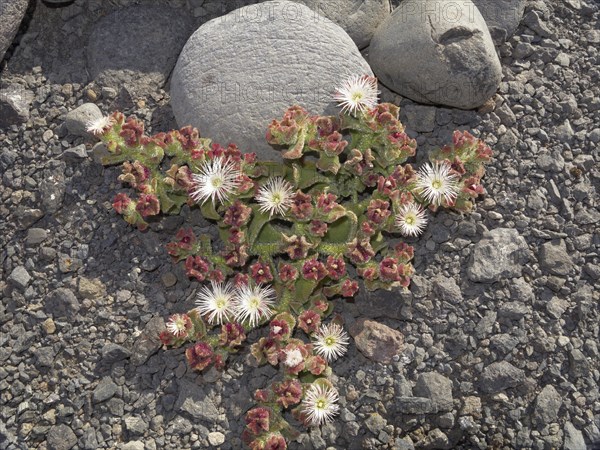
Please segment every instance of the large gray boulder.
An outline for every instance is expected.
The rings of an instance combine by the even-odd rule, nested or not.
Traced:
[[[324,17],[328,18],[342,27],[361,49],[368,45],[376,29],[390,14],[392,10],[390,0],[291,0],[309,7],[314,12],[309,19],[317,21]],[[241,21],[256,20],[261,17],[271,14],[272,6],[266,7],[260,4],[264,0],[240,0],[236,1],[208,0],[204,5],[209,9],[218,12],[222,15],[238,9],[237,19]],[[294,5],[287,5],[285,13],[289,21],[295,20],[298,15],[298,11]],[[241,7],[249,5],[253,6],[242,11]],[[216,3],[220,4],[218,6],[210,7]],[[305,16],[300,20],[306,20]]]
[[[3,58],[6,51],[10,46],[14,38],[18,31],[21,22],[26,12],[29,1],[27,0],[0,0],[0,62]]]
[[[87,56],[88,68],[92,78],[100,85],[116,88],[124,86],[136,95],[143,96],[163,86],[174,66],[178,55],[192,30],[192,20],[180,10],[162,6],[144,6],[140,5],[117,10],[95,22],[87,47]]]
[[[501,66],[486,23],[480,12],[470,0],[455,2],[447,0],[405,0],[376,31],[370,45],[369,58],[373,70],[381,82],[393,91],[419,102],[430,104],[440,104],[465,109],[475,108],[483,104],[496,92],[502,77]]]
[[[268,145],[265,138],[267,128],[272,119],[281,118],[288,107],[295,104],[301,105],[313,114],[334,114],[338,112],[332,94],[350,74],[373,74],[352,40],[340,26],[325,18],[314,21],[314,12],[305,6],[290,1],[273,1],[260,4],[271,12],[255,20],[238,20],[250,13],[243,10],[256,6],[247,6],[204,24],[191,37],[180,54],[171,79],[171,104],[179,126],[194,125],[204,135],[222,144],[235,143],[244,151],[255,151],[261,159],[280,159],[280,153]],[[297,12],[292,21],[289,15],[292,10]]]
[[[514,34],[523,16],[526,0],[472,0],[477,7],[487,23],[491,36],[497,44],[505,41]]]

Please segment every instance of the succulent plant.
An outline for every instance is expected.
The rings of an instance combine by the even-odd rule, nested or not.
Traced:
[[[309,425],[319,425],[335,415],[337,392],[328,380],[331,370],[328,361],[344,353],[348,341],[338,316],[325,325],[334,298],[355,296],[362,283],[367,290],[409,288],[414,248],[404,241],[390,247],[389,235],[418,236],[426,226],[428,212],[443,207],[469,213],[476,197],[482,193],[483,164],[491,159],[491,149],[467,132],[455,132],[452,144],[430,154],[430,163],[418,171],[405,162],[416,153],[416,141],[408,136],[398,118],[400,109],[392,104],[377,104],[376,80],[371,77],[354,77],[335,97],[345,108],[339,116],[314,116],[298,105],[290,107],[280,120],[272,120],[265,135],[269,144],[281,149],[284,163],[257,161],[254,154],[244,154],[234,144],[224,147],[201,136],[191,127],[147,137],[142,122],[116,113],[89,128],[105,143],[110,153],[103,161],[104,165],[122,164],[123,172],[119,179],[138,192],[135,200],[125,193],[118,193],[112,206],[126,221],[143,231],[157,214],[178,214],[183,205],[198,206],[204,217],[216,223],[221,241],[219,252],[206,235],[196,236],[191,228],[181,229],[166,250],[176,262],[183,262],[188,276],[200,282],[211,281],[199,292],[199,307],[186,314],[172,315],[160,339],[167,346],[189,345],[185,353],[191,367],[200,371],[210,366],[222,368],[230,354],[238,351],[250,330],[269,322],[269,334],[251,345],[251,352],[259,363],[281,367],[282,380],[254,394],[259,406],[248,412],[244,440],[253,449],[285,448],[285,439],[292,439],[296,432],[283,417],[282,410],[294,407],[295,418]]]

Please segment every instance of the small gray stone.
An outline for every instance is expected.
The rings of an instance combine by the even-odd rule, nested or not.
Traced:
[[[85,429],[83,435],[81,439],[81,445],[82,449],[87,450],[95,450],[99,448],[99,444],[96,435],[96,430],[92,427]]]
[[[131,357],[131,361],[134,365],[138,366],[146,362],[149,357],[159,350],[162,345],[159,337],[160,333],[166,329],[164,319],[161,317],[154,317],[148,322],[135,342],[134,347],[136,350]]]
[[[525,379],[525,375],[524,371],[515,367],[507,361],[500,361],[491,364],[484,369],[480,380],[480,388],[485,393],[497,393],[516,386],[522,383]]]
[[[19,205],[16,210],[14,214],[16,219],[18,228],[21,230],[25,230],[42,218],[45,214],[40,209],[36,209],[28,208],[22,205]]]
[[[44,367],[44,368],[53,366],[55,354],[53,348],[48,346],[49,347],[41,347],[35,350],[34,353],[36,360],[36,366],[40,367]]]
[[[9,276],[7,281],[18,289],[22,291],[26,289],[29,284],[31,280],[31,276],[30,275],[24,266],[16,266],[13,270]]]
[[[211,446],[215,447],[221,445],[225,442],[225,436],[223,433],[219,432],[210,432],[208,435],[208,441]]]
[[[42,205],[45,212],[51,214],[57,211],[61,208],[64,198],[66,190],[66,184],[64,170],[66,168],[64,163],[61,162],[62,166],[58,169],[46,174],[40,183],[40,191]]]
[[[498,317],[501,319],[515,320],[519,320],[531,312],[531,308],[519,301],[514,301],[516,302],[505,303],[500,306],[498,313]]]
[[[525,240],[516,229],[501,228],[485,233],[483,237],[476,245],[471,256],[467,273],[470,279],[477,282],[494,282],[504,278],[515,278],[521,275],[523,265],[529,260],[529,250]]]
[[[589,132],[587,136],[590,141],[596,144],[599,143],[600,143],[600,128],[596,128]]]
[[[88,155],[85,144],[81,144],[75,147],[65,150],[62,155],[64,159],[72,161],[76,161],[87,158]]]
[[[399,414],[408,414],[413,415],[434,413],[436,410],[432,402],[429,398],[419,397],[397,397],[395,403]]]
[[[365,423],[366,426],[376,437],[387,424],[387,422],[380,414],[376,413],[372,413],[366,418]]]
[[[578,378],[587,376],[590,372],[590,365],[588,360],[585,355],[581,350],[577,349],[572,349],[569,354],[569,372],[574,378]]]
[[[371,320],[363,319],[359,319],[351,325],[349,330],[355,342],[357,349],[364,355],[371,360],[385,364],[391,363],[394,356],[400,354],[404,346],[404,337],[400,332],[380,323]]]
[[[563,430],[564,432],[564,439],[563,450],[586,450],[587,448],[584,437],[582,432],[576,428],[571,422],[566,422]]]
[[[538,395],[536,399],[534,411],[534,421],[541,427],[556,421],[559,415],[559,411],[563,401],[561,396],[552,385],[546,385]]]
[[[523,23],[540,36],[546,38],[550,38],[555,37],[555,34],[549,29],[547,25],[540,17],[537,11],[530,11],[523,19]]]
[[[182,380],[180,386],[179,394],[175,406],[175,410],[185,412],[197,419],[213,422],[217,420],[219,413],[215,405],[199,385]]]
[[[452,447],[449,440],[448,436],[444,433],[437,427],[429,432],[425,438],[417,443],[417,447],[429,450],[440,449],[440,450],[449,449]]]
[[[46,230],[41,228],[30,228],[27,233],[26,242],[27,246],[34,246],[39,244],[46,240],[48,234]]]
[[[103,117],[103,114],[97,105],[93,103],[86,103],[69,112],[66,117],[66,126],[69,133],[73,135],[86,137],[90,136],[87,130],[90,122],[97,120]]]
[[[7,128],[13,125],[17,125],[29,121],[31,104],[34,98],[34,93],[18,85],[10,85],[9,87],[0,90],[0,128]],[[0,0],[0,8],[4,1]],[[3,18],[2,23],[4,23],[4,15]]]
[[[130,436],[142,435],[149,429],[149,424],[140,417],[128,416],[123,419],[124,428]]]
[[[67,317],[72,318],[72,316],[78,313],[80,309],[80,305],[74,293],[69,288],[58,288],[47,296],[45,300],[45,304],[44,308],[47,314],[51,315],[55,318]]]
[[[440,374],[435,372],[422,373],[418,376],[414,390],[415,395],[417,396],[429,398],[432,402],[433,406],[440,412],[448,411],[452,410],[453,405],[452,384],[451,380]]]
[[[77,437],[73,431],[67,424],[62,424],[51,427],[46,437],[46,443],[49,450],[68,450],[72,448],[77,442]]]
[[[141,441],[135,440],[137,441],[130,441],[124,444],[119,448],[122,450],[144,450],[145,448],[144,443]]]
[[[551,273],[549,274],[567,276],[573,269],[573,262],[567,251],[566,246],[564,241],[559,239],[543,244],[540,250],[539,258],[541,267]]]
[[[508,354],[516,347],[518,343],[518,339],[506,333],[492,335],[490,339],[490,347],[499,351],[503,354]]]
[[[101,350],[102,361],[109,364],[123,360],[129,358],[131,355],[131,351],[128,349],[120,345],[112,343],[107,343],[109,344],[105,344]]]
[[[546,308],[550,316],[555,319],[559,319],[569,307],[569,301],[556,297],[554,297],[547,303]]]
[[[432,281],[433,287],[433,291],[436,296],[439,300],[448,302],[455,305],[462,303],[463,298],[461,290],[454,279],[455,278],[446,277],[441,275],[437,275]]]
[[[110,377],[103,377],[96,387],[93,392],[93,399],[95,403],[99,403],[107,400],[113,397],[116,393],[119,387],[114,383]]]

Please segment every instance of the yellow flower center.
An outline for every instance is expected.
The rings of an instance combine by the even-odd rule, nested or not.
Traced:
[[[250,299],[249,304],[250,308],[255,309],[257,309],[260,305],[260,298],[256,297],[254,297]]]
[[[364,96],[362,92],[353,92],[351,96],[352,101],[357,103],[363,100]]]
[[[211,183],[214,188],[218,188],[222,187],[223,183],[223,179],[220,177],[216,176],[211,178]]]
[[[325,408],[327,404],[325,400],[324,399],[320,399],[316,401],[315,406],[318,409],[323,409]]]
[[[438,190],[442,188],[443,184],[441,181],[442,180],[436,180],[432,181],[431,185],[433,188],[434,189]]]
[[[280,204],[282,201],[282,195],[279,193],[273,193],[271,200],[274,204]]]
[[[408,225],[414,225],[416,221],[416,217],[414,215],[410,215],[405,217],[405,223]]]
[[[336,342],[334,338],[332,337],[328,337],[325,339],[325,343],[327,346],[331,346],[335,345]]]
[[[225,299],[221,298],[218,298],[216,301],[216,305],[218,309],[221,309],[225,307],[226,306],[226,302]]]

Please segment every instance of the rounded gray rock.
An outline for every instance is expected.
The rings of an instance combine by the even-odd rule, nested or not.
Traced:
[[[261,159],[281,159],[280,154],[267,144],[265,134],[271,120],[281,118],[288,107],[295,104],[303,106],[312,114],[334,114],[339,111],[332,99],[332,93],[350,74],[373,74],[352,40],[341,27],[321,16],[315,16],[313,11],[303,5],[287,1],[273,1],[259,4],[270,12],[254,20],[239,20],[249,14],[245,9],[257,6],[247,6],[204,24],[190,38],[180,55],[171,80],[171,103],[179,126],[191,125],[197,127],[202,135],[222,144],[235,143],[244,151],[255,151]]]
[[[440,2],[436,0],[405,0],[376,31],[370,45],[369,60],[373,70],[381,82],[393,91],[422,103],[446,105],[463,109],[473,109],[485,103],[498,89],[502,76],[501,65],[486,23],[480,12],[470,0],[459,2]]]
[[[472,0],[477,7],[487,23],[491,36],[496,42],[500,43],[506,40],[514,34],[523,16],[526,0]]]
[[[163,86],[176,61],[177,57],[187,38],[191,29],[191,19],[180,10],[162,6],[143,6],[139,5],[117,10],[96,22],[87,46],[87,60],[90,73],[93,79],[101,85],[116,88],[124,86],[139,96]]]
[[[360,49],[367,47],[376,29],[390,14],[392,9],[390,0],[291,0],[309,7],[313,11],[314,16],[320,15],[331,20],[342,27],[354,41]],[[263,15],[268,16],[272,10],[261,5],[264,0],[239,0],[234,2],[223,2],[222,8],[224,13],[228,13],[237,8],[239,20],[255,20]],[[292,5],[288,9],[288,17],[293,18],[295,14]],[[252,5],[242,11],[240,7]]]
[[[81,136],[85,137],[89,136],[87,129],[90,122],[97,120],[103,117],[103,114],[97,105],[93,103],[86,103],[69,112],[66,117],[66,126],[69,133],[76,136]]]
[[[18,31],[21,22],[27,10],[29,0],[0,0],[0,16],[2,20],[0,20],[0,61],[2,60],[6,51],[10,46],[14,38]]]

